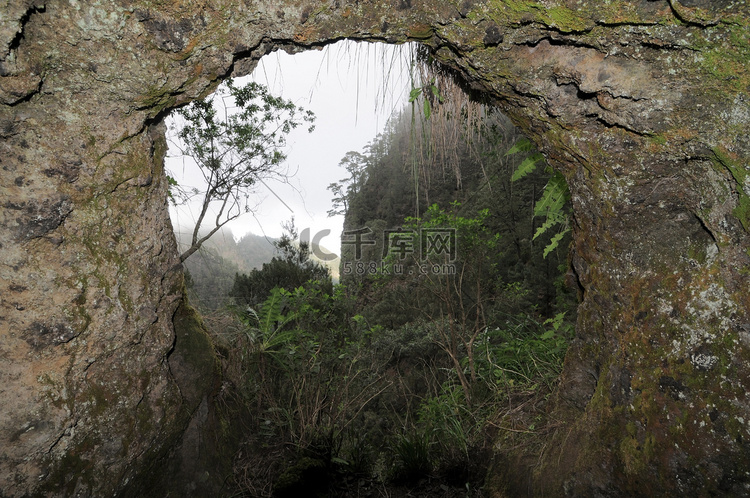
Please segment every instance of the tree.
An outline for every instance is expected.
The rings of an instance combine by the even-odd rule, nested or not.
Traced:
[[[288,133],[304,123],[310,124],[309,131],[313,130],[314,115],[291,102],[271,95],[266,87],[255,82],[238,87],[231,79],[210,98],[195,101],[178,111],[176,145],[182,155],[191,157],[197,164],[205,184],[205,190],[181,188],[171,177],[172,198],[185,202],[196,196],[202,196],[200,211],[191,237],[190,246],[180,256],[180,262],[184,261],[225,224],[251,210],[248,201],[254,185],[268,178],[287,176],[279,167],[287,157],[283,151]],[[213,205],[215,209],[214,225],[206,234],[199,235]]]
[[[345,215],[349,207],[349,200],[359,193],[361,188],[367,180],[367,169],[369,162],[369,157],[358,152],[354,151],[348,151],[338,164],[349,172],[349,177],[330,184],[327,189],[331,191],[334,197],[332,198],[333,208],[328,211],[328,216]]]
[[[292,220],[282,226],[286,232],[274,244],[280,254],[272,259],[270,263],[264,263],[261,269],[254,269],[248,274],[236,274],[232,291],[232,295],[238,303],[255,306],[265,301],[274,288],[283,288],[289,290],[293,290],[312,280],[320,282],[326,287],[326,292],[331,292],[332,283],[329,269],[321,264],[310,259],[311,250],[308,242],[295,243],[298,233]]]

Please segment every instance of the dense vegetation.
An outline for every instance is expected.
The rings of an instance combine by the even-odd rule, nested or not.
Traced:
[[[408,109],[391,120],[387,127],[364,151],[348,153],[341,161],[348,178],[333,184],[334,211],[346,213],[340,284],[333,285],[328,270],[309,260],[308,246],[292,244],[294,231],[276,243],[278,255],[260,268],[236,275],[229,293],[234,304],[205,315],[224,360],[224,386],[220,395],[227,409],[226,424],[236,426],[242,443],[234,457],[231,488],[241,496],[377,496],[380,488],[388,496],[479,496],[494,443],[521,434],[532,439],[546,429],[545,406],[554,391],[574,319],[576,295],[563,284],[567,263],[565,239],[545,256],[543,251],[560,231],[534,236],[545,220],[536,206],[552,175],[541,166],[528,169],[528,157],[536,163],[540,157],[526,147],[512,149],[521,137],[503,116],[484,106],[463,107],[441,117],[435,101],[431,121],[415,117]],[[444,92],[430,87],[417,98],[441,99]],[[529,170],[522,179],[510,181],[521,166]]]

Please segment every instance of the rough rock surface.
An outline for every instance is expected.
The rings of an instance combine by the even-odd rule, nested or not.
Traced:
[[[575,219],[573,261],[583,292],[576,342],[567,358],[556,416],[564,423],[523,479],[525,488],[509,494],[592,496],[745,495],[750,487],[750,165],[750,6],[746,0],[335,0],[328,2],[269,0],[116,0],[106,3],[81,0],[7,0],[0,5],[0,394],[0,495],[135,495],[147,488],[210,390],[215,360],[199,320],[183,302],[182,279],[167,211],[162,118],[168,110],[210,91],[224,76],[249,72],[259,57],[275,49],[301,50],[343,38],[392,42],[417,40],[429,45],[472,86],[490,95],[539,146],[570,183]]]

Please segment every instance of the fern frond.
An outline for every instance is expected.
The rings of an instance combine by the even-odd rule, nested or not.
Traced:
[[[548,182],[543,192],[542,196],[536,204],[534,210],[535,216],[544,216],[550,213],[560,213],[569,197],[569,189],[564,177],[557,171]]]
[[[544,223],[537,229],[532,239],[535,240],[541,235],[554,226],[559,223],[565,223],[567,219],[566,215],[559,214],[557,215],[553,215],[546,218]]]
[[[514,154],[520,152],[528,152],[534,149],[535,146],[533,142],[526,138],[520,138],[505,154],[506,156]]]
[[[264,302],[258,315],[259,319],[259,327],[263,334],[268,334],[274,331],[278,322],[282,320],[281,309],[282,311],[284,294],[282,289],[275,288],[271,293],[267,299]]]
[[[570,231],[570,227],[566,229],[557,233],[551,240],[549,244],[545,248],[543,252],[543,257],[546,258],[548,254],[556,248],[557,248],[562,238]]]
[[[541,153],[536,153],[531,155],[524,159],[514,172],[511,178],[511,181],[514,182],[530,173],[536,169],[536,164],[544,159]]]
[[[563,225],[563,229],[553,236],[543,252],[543,257],[546,258],[549,253],[556,249],[566,233],[570,231],[569,224],[569,215],[563,210],[570,197],[569,189],[566,181],[561,173],[556,172],[550,179],[545,187],[541,197],[537,202],[534,208],[534,216],[545,216],[544,222],[536,231],[533,237],[534,240],[554,226],[559,224]]]

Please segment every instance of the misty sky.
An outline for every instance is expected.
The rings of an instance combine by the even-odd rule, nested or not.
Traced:
[[[329,218],[326,213],[331,207],[331,193],[325,187],[345,177],[347,172],[337,165],[347,151],[359,151],[382,130],[389,116],[404,105],[411,87],[407,48],[380,44],[340,42],[322,50],[310,51],[292,55],[279,51],[264,57],[250,77],[268,86],[272,92],[316,113],[315,132],[308,134],[305,126],[298,128],[289,135],[287,167],[293,175],[288,185],[275,181],[267,182],[272,192],[260,185],[255,199],[258,207],[254,214],[246,214],[228,225],[236,238],[249,232],[274,238],[282,235],[281,223],[294,216],[297,229],[311,228],[311,233],[330,228],[331,233],[319,242],[333,252],[339,253],[343,216]],[[199,187],[194,165],[189,159],[175,157],[177,150],[170,147],[166,168],[180,184]],[[198,208],[189,206],[171,210],[176,230],[181,226],[192,226]]]

